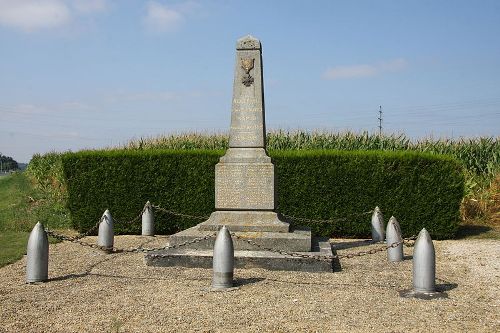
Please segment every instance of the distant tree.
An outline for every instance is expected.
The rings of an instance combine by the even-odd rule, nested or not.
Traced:
[[[18,170],[19,168],[17,161],[15,161],[12,157],[6,156],[0,153],[0,172],[2,172],[14,170]]]

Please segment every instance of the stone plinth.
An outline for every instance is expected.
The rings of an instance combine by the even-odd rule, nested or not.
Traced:
[[[233,232],[240,232],[244,231],[253,232],[280,232],[285,233],[289,232],[289,224],[280,220],[278,217],[277,213],[270,211],[217,211],[212,213],[208,220],[198,225],[199,230],[204,231],[218,231],[220,225],[226,225]]]
[[[292,257],[273,252],[253,249],[245,250],[237,250],[234,252],[235,258],[235,268],[262,268],[270,270],[316,272],[332,272],[335,264],[332,260],[328,258],[332,256],[331,245],[325,241],[321,241],[314,239],[314,252],[304,251],[303,254],[325,257],[324,261],[311,258]],[[145,260],[146,264],[151,266],[168,267],[172,266],[191,267],[212,268],[212,260],[213,250],[209,249],[190,249],[181,248],[177,249],[171,249],[164,251],[152,252],[145,255]]]
[[[311,230],[294,230],[291,232],[275,232],[249,231],[235,232],[228,227],[229,231],[235,233],[235,235],[241,238],[233,237],[233,245],[235,250],[257,250],[260,248],[246,242],[244,239],[248,239],[262,247],[269,248],[276,250],[295,252],[306,252],[311,251],[312,247],[311,234]],[[200,230],[200,225],[197,226],[184,230],[171,236],[169,240],[169,245],[177,245],[194,239],[203,237],[215,231],[206,231]],[[215,238],[211,238],[201,242],[192,244],[190,248],[199,249],[209,249],[213,248]]]

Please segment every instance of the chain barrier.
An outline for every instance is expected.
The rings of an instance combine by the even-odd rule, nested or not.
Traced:
[[[100,224],[103,220],[105,217],[105,215],[103,215],[95,225],[84,233],[82,233],[74,237],[73,238],[73,239],[78,240],[88,236],[98,229]]]
[[[133,220],[125,221],[118,220],[115,218],[113,218],[113,221],[116,222],[121,225],[132,225],[139,221],[140,218],[141,220],[142,215],[144,211],[144,209],[140,214],[132,219]]]
[[[139,221],[146,210],[150,209],[152,210],[153,208],[149,201],[144,205],[144,206],[141,212],[136,216],[132,219],[128,221],[124,221],[118,220],[115,218],[113,218],[113,220],[122,225],[130,225],[134,224]]]
[[[57,233],[46,228],[47,234],[61,241],[67,241],[88,247],[103,250],[108,252],[119,253],[125,252],[130,253],[144,253],[176,248],[200,242],[216,236],[216,232],[208,235],[178,244],[170,246],[169,245],[155,248],[146,248],[140,247],[136,248],[122,249],[114,247],[109,248],[81,241],[81,239],[88,236],[96,230],[104,219],[108,219],[104,214],[95,225],[86,232],[75,237],[71,237]],[[339,259],[359,257],[385,251],[390,248],[393,248],[403,244],[408,247],[413,247],[416,236],[409,237],[389,245],[365,251],[330,256],[326,255],[312,255],[304,253],[284,251],[266,247],[259,244],[250,239],[239,236],[234,233],[230,234],[235,238],[263,250],[287,256],[303,258],[310,258],[321,261],[330,261],[334,259]],[[130,225],[137,222],[147,209],[153,209],[164,212],[171,215],[187,218],[205,220],[209,218],[208,216],[201,216],[179,213],[162,207],[158,205],[150,204],[148,200],[140,214],[128,221],[113,220],[122,225]],[[280,214],[285,218],[302,222],[317,223],[331,223],[343,221],[347,221],[349,218],[341,218],[325,220],[312,219],[296,217],[285,214]],[[370,210],[365,212],[351,215],[351,217],[372,214],[374,210]]]
[[[136,247],[138,248],[121,248],[113,247],[111,248],[102,246],[92,243],[88,243],[80,240],[75,237],[71,237],[60,234],[46,228],[45,230],[48,235],[57,239],[61,241],[68,241],[83,246],[101,250],[112,253],[144,253],[163,250],[179,248],[188,245],[200,242],[215,237],[217,233],[216,232],[207,235],[203,237],[196,238],[182,243],[152,248]]]
[[[296,257],[306,259],[312,259],[320,261],[327,261],[329,262],[335,259],[348,259],[373,254],[384,251],[388,250],[390,248],[394,248],[406,242],[414,240],[417,236],[412,236],[386,246],[382,246],[378,248],[365,251],[361,251],[353,253],[341,254],[334,255],[330,256],[326,255],[312,255],[304,253],[295,252],[291,252],[287,251],[274,249],[263,246],[257,243],[252,240],[239,236],[235,233],[231,233],[232,236],[237,239],[246,242],[251,245],[255,246],[262,250],[277,253],[283,255],[292,257]]]
[[[325,220],[313,219],[304,218],[291,216],[286,214],[280,213],[282,214],[279,214],[288,219],[298,221],[311,223],[330,224],[337,222],[347,221],[351,219],[346,217],[342,218],[337,218]],[[364,212],[350,215],[351,218],[354,217],[372,214],[374,210]]]
[[[188,218],[195,219],[205,220],[209,218],[208,216],[199,216],[186,214],[174,212],[174,211],[166,209],[158,205],[153,205],[155,204],[151,205],[154,209],[164,212],[171,215]]]

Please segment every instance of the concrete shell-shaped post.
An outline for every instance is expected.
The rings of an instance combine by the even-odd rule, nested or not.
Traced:
[[[231,288],[233,285],[234,259],[234,250],[232,238],[226,226],[223,226],[218,233],[215,241],[213,253],[213,272],[212,289],[220,289]]]
[[[47,234],[44,229],[42,224],[38,222],[30,233],[27,248],[26,282],[28,283],[45,281],[48,280],[48,266],[49,244]]]
[[[436,291],[435,282],[435,251],[433,243],[429,233],[424,227],[420,232],[414,246],[413,259],[413,284],[414,292],[419,293],[432,293]]]
[[[384,225],[382,212],[381,211],[379,207],[377,206],[374,210],[371,219],[371,223],[372,239],[375,243],[376,242],[384,241],[385,237]]]
[[[141,234],[145,236],[154,236],[155,234],[154,216],[153,209],[151,205],[150,201],[147,201],[142,214],[142,232]]]
[[[400,244],[394,247],[389,247],[387,251],[388,259],[391,262],[398,262],[403,260],[403,247],[402,238],[400,230],[399,225],[394,217],[391,217],[387,225],[386,234],[386,242],[387,246],[391,246],[391,245],[399,242]]]
[[[114,242],[114,238],[113,221],[110,211],[106,210],[103,215],[101,221],[99,225],[98,234],[98,246],[108,249],[113,248]]]

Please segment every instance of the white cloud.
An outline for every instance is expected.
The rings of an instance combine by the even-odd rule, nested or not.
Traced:
[[[9,27],[29,32],[40,29],[53,28],[67,24],[71,19],[71,12],[63,1],[57,0],[47,0],[43,1],[31,0],[0,0],[0,24]]]
[[[346,66],[339,66],[327,69],[323,75],[324,78],[332,80],[337,79],[367,77],[378,75],[385,72],[394,72],[402,70],[407,67],[407,60],[400,58],[387,62],[383,62],[375,64],[365,64]]]
[[[197,2],[193,1],[186,1],[172,5],[163,4],[158,1],[149,1],[146,6],[146,15],[143,19],[143,22],[149,31],[158,32],[171,32],[177,29],[181,26],[188,16],[195,15],[199,13],[201,9],[201,5]]]
[[[100,12],[106,10],[108,6],[108,4],[106,0],[73,0],[71,2],[76,10],[82,13],[87,13]]]
[[[181,23],[184,19],[183,15],[180,11],[154,1],[150,1],[147,5],[147,13],[144,22],[148,29],[158,32],[165,32],[175,30]]]

